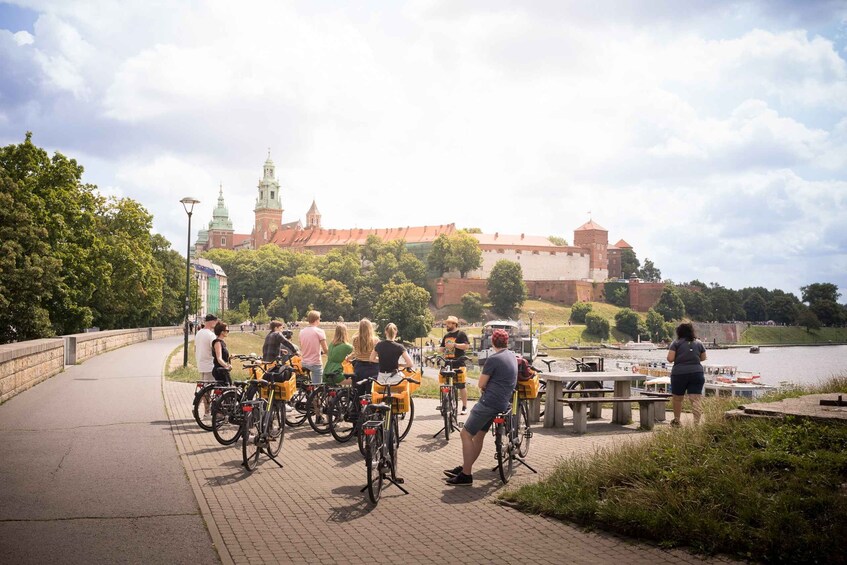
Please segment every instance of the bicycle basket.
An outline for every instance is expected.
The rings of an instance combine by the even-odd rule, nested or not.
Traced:
[[[531,379],[517,382],[518,395],[520,399],[533,399],[537,398],[539,389],[539,377],[537,373]]]

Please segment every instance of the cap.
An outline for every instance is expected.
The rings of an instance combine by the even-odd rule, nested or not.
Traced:
[[[217,316],[213,314],[207,314],[204,319],[205,319],[206,322],[214,321],[218,320]]]
[[[506,347],[508,344],[508,334],[505,330],[501,329],[497,329],[492,333],[491,340],[492,338],[492,343],[495,347],[502,348]]]
[[[450,323],[451,322],[456,324],[457,326],[459,323],[458,317],[450,315],[452,316],[448,316],[445,322],[448,323]]]

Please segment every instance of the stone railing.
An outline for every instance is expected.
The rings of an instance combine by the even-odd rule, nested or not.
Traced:
[[[61,372],[64,367],[64,344],[61,338],[35,340],[19,343],[0,345],[0,404],[19,393]]]
[[[182,335],[184,330],[182,326],[159,327],[91,332],[9,344],[0,345],[0,403],[33,386],[38,383],[63,371],[65,365],[71,365],[81,363],[94,356],[128,345],[144,341]]]

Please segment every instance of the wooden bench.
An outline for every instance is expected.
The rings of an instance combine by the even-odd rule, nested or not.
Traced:
[[[635,397],[619,398],[604,398],[599,402],[620,404],[637,402],[639,404],[640,422],[640,428],[647,430],[652,430],[656,419],[657,407],[666,403],[666,398],[660,398],[641,396]],[[567,403],[573,412],[574,433],[579,434],[583,434],[587,432],[587,419],[588,405],[593,403],[597,405],[598,401],[596,398],[580,398],[572,399],[560,399],[557,401]],[[664,413],[663,406],[660,412]]]
[[[642,391],[638,393],[643,396],[659,398],[663,398],[667,400],[672,399],[672,394],[670,393],[651,391]],[[658,422],[662,422],[666,421],[666,415],[664,410],[660,410],[656,409],[655,420]]]
[[[572,395],[577,394],[587,394],[599,399],[598,401],[589,405],[589,410],[588,417],[594,419],[601,418],[601,405],[599,398],[608,393],[614,393],[614,390],[610,388],[587,388],[581,389],[577,388],[571,389],[563,389],[563,394],[567,397],[573,398]]]

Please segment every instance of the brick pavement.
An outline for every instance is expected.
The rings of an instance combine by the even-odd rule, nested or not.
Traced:
[[[728,563],[727,558],[702,559],[682,549],[669,550],[603,533],[587,532],[567,523],[523,513],[492,503],[501,489],[536,480],[563,458],[588,454],[619,442],[634,441],[648,433],[610,424],[592,423],[589,434],[579,437],[562,430],[536,428],[528,461],[541,473],[537,476],[520,466],[508,487],[502,486],[496,473],[487,470],[494,466],[493,439],[488,437],[475,473],[473,487],[447,487],[441,471],[461,463],[459,436],[449,442],[431,436],[442,426],[436,400],[416,399],[416,415],[411,431],[401,447],[399,471],[410,494],[405,495],[393,486],[384,490],[378,506],[374,507],[360,490],[365,483],[366,467],[354,440],[340,445],[330,436],[318,436],[305,424],[298,428],[287,427],[280,459],[285,466],[281,470],[263,455],[256,471],[249,473],[241,465],[240,442],[230,447],[220,446],[211,434],[201,430],[190,416],[194,385],[167,381],[162,386],[175,438],[206,521],[224,563],[394,563],[398,562],[529,563]],[[391,540],[387,550],[379,540]]]

